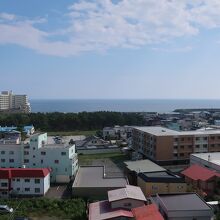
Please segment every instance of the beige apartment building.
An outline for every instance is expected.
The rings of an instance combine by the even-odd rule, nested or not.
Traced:
[[[4,111],[8,112],[17,110],[18,112],[22,112],[29,113],[31,110],[27,95],[17,95],[12,93],[12,91],[2,91],[0,95],[0,111]]]
[[[176,162],[187,162],[190,158],[190,154],[195,153],[216,152],[220,151],[220,130],[212,129],[189,131],[177,131],[169,129],[162,127],[150,127],[134,127],[132,135],[132,145],[134,149],[148,158],[154,161],[163,163],[175,161]]]

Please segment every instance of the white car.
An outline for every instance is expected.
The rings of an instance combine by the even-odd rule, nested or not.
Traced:
[[[13,208],[8,207],[10,206],[4,205],[0,205],[0,213],[12,213],[13,212]]]

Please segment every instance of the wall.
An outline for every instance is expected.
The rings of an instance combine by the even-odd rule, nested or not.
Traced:
[[[120,200],[112,202],[111,201],[111,205],[112,209],[119,208],[131,209],[134,208],[144,206],[144,201],[142,201],[131,199],[122,199],[124,200]]]
[[[80,154],[96,154],[111,153],[116,153],[120,152],[120,148],[105,148],[103,149],[77,149],[77,153]]]
[[[137,179],[137,184],[142,190],[145,195],[145,196],[156,195],[157,193],[161,194],[166,193],[171,193],[186,192],[187,188],[187,187],[186,183],[168,183],[150,182],[146,182],[139,177]]]

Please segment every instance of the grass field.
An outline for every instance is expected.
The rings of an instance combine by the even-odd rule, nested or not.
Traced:
[[[96,134],[96,130],[93,130],[89,131],[66,131],[68,132],[63,131],[49,132],[46,133],[50,136],[71,136],[80,135],[89,136],[94,135]]]

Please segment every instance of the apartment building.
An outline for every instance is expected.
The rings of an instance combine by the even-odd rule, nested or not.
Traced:
[[[33,135],[27,140],[18,144],[0,144],[0,168],[17,168],[21,167],[32,168],[51,168],[51,172],[50,177],[51,182],[55,182],[64,183],[69,182],[71,178],[75,175],[78,168],[78,158],[75,152],[75,144],[73,144],[67,139],[69,138],[58,139],[55,137],[47,137],[47,133]]]
[[[35,169],[23,168],[0,168],[0,198],[7,198],[10,196],[42,196],[46,194],[50,187],[50,174],[51,170],[47,168],[39,168]]]
[[[29,113],[31,110],[27,95],[17,95],[12,93],[12,91],[2,91],[0,95],[0,111],[11,111],[16,110],[22,112]]]
[[[150,159],[158,162],[162,164],[171,163],[177,163],[188,162],[191,154],[194,153],[215,152],[220,151],[220,130],[213,129],[189,131],[177,131],[169,129],[162,127],[150,127],[134,127],[132,135],[132,145],[134,149],[145,156]]]

